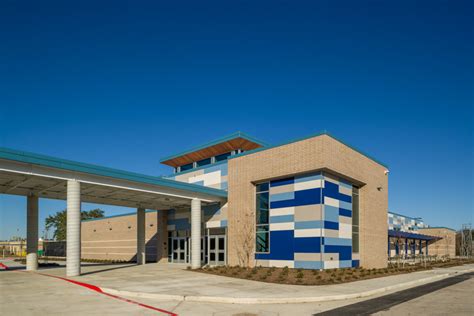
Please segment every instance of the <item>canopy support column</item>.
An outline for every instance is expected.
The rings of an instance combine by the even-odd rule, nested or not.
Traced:
[[[81,211],[80,182],[73,180],[68,180],[67,185],[67,238],[66,242],[67,246],[66,261],[66,276],[79,276],[81,271],[80,263],[81,255]]]
[[[137,259],[137,263],[138,265],[142,265],[146,263],[146,254],[145,249],[146,251],[145,232],[146,227],[145,218],[145,209],[143,208],[137,208],[137,255],[136,253]]]
[[[27,251],[26,260],[26,269],[29,271],[36,271],[38,268],[38,196],[32,195],[27,196],[27,236],[26,253]]]
[[[191,202],[191,237],[192,241],[191,254],[191,268],[196,269],[201,267],[201,224],[202,226],[201,219],[202,215],[201,208],[201,200],[194,198]]]

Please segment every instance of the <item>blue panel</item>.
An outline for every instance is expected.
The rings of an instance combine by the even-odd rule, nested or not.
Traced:
[[[319,253],[321,250],[321,237],[304,237],[300,238],[295,238],[294,241],[294,252],[301,253]]]
[[[359,267],[359,260],[352,260],[352,266],[353,268],[358,267]]]
[[[226,220],[221,220],[220,228],[221,227],[222,228],[223,227],[227,227],[228,221]]]
[[[323,177],[321,173],[318,173],[314,174],[307,174],[300,176],[296,176],[295,179],[295,183],[305,182],[314,180],[318,180],[323,179]]]
[[[294,264],[294,268],[309,269],[322,269],[323,267],[323,263],[320,261],[295,261]]]
[[[349,202],[339,201],[339,207],[347,210],[352,210],[352,204]]]
[[[326,245],[330,245],[347,246],[352,246],[352,239],[344,238],[325,237],[323,237],[323,244]]]
[[[292,215],[282,215],[280,216],[271,216],[270,219],[270,223],[282,223],[293,222],[294,220],[294,216]]]
[[[339,220],[339,208],[328,205],[324,205],[324,220],[330,221],[333,222],[338,222]]]
[[[342,216],[348,217],[352,217],[352,211],[340,208],[339,209],[339,215]]]
[[[339,255],[339,260],[351,260],[352,258],[352,246],[337,246],[325,245],[324,248],[324,253],[338,253]]]
[[[284,185],[293,184],[294,182],[294,178],[292,177],[289,178],[281,179],[271,181],[270,183],[270,187],[282,186]]]
[[[342,201],[350,203],[352,199],[352,197],[344,194],[339,193],[339,187],[338,185],[328,181],[325,181],[323,195],[329,197]]]
[[[294,200],[277,201],[269,203],[271,208],[280,208],[298,206],[307,205],[320,204],[321,200],[320,196],[321,188],[312,189],[297,191],[295,191],[295,196]]]
[[[294,248],[293,250],[294,230],[289,230],[285,231],[270,231],[270,254],[256,254],[255,257],[256,259],[269,260],[294,260]]]
[[[271,194],[270,196],[270,200],[271,202],[278,201],[288,200],[292,200],[295,198],[295,194],[294,191],[292,191],[290,192],[281,193],[275,194]]]
[[[303,221],[301,222],[295,222],[294,225],[295,229],[309,229],[322,228],[322,221]]]
[[[340,259],[339,264],[339,268],[351,268],[352,266],[352,260],[343,260],[341,261]]]
[[[316,188],[312,189],[296,191],[295,192],[295,206],[319,204],[321,203],[321,188]]]
[[[184,218],[182,219],[169,219],[167,224],[170,225],[175,225],[175,229],[178,230],[185,230],[190,229],[190,224],[188,220],[189,219]]]
[[[337,222],[324,221],[324,228],[327,229],[339,230],[339,223]]]

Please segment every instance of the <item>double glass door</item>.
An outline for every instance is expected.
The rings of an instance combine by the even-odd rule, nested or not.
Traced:
[[[188,237],[173,237],[172,240],[172,258],[171,262],[176,263],[185,263],[187,262],[188,250]]]
[[[222,265],[226,265],[226,239],[225,235],[209,235],[201,238],[201,264],[208,264],[212,266]],[[190,250],[191,238],[185,237],[170,236],[169,240],[170,242],[169,258],[171,263],[190,263]]]
[[[226,265],[226,255],[225,257],[226,249],[226,240],[225,235],[209,235],[208,238],[208,264],[212,266],[221,265]]]

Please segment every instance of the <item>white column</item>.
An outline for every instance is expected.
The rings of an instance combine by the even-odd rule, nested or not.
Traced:
[[[81,269],[80,265],[81,253],[81,210],[80,187],[80,182],[73,180],[68,180],[67,185],[67,237],[66,270],[66,276],[76,276],[80,275]]]
[[[145,251],[146,247],[145,240],[145,230],[146,226],[145,221],[145,209],[143,208],[137,208],[137,255],[136,253],[137,259],[137,264],[141,265],[146,263]]]
[[[38,197],[33,195],[27,196],[27,228],[26,263],[26,269],[29,271],[34,271],[38,269],[38,260],[37,256],[38,248]]]
[[[201,219],[201,200],[194,198],[191,202],[191,237],[192,241],[191,248],[191,267],[194,269],[201,267],[201,224],[202,226]]]

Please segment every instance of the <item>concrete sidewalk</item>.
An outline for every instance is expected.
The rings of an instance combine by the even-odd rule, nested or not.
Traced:
[[[455,267],[438,269],[352,282],[343,284],[315,286],[284,285],[245,280],[200,273],[186,270],[183,266],[150,264],[144,266],[128,265],[88,265],[83,267],[83,275],[72,279],[97,286],[107,293],[132,297],[165,300],[243,304],[305,303],[352,299],[393,292],[446,278],[456,274],[474,271],[474,264]],[[64,277],[66,272],[64,268],[43,269],[41,272]]]

